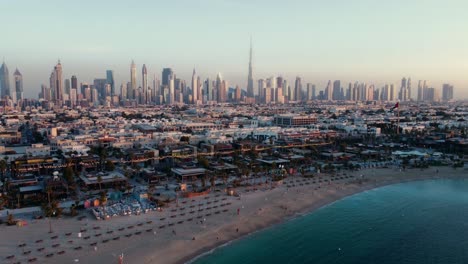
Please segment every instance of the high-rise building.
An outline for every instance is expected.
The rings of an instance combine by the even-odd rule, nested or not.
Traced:
[[[407,101],[411,100],[412,91],[411,90],[411,78],[409,77],[407,81],[407,96],[406,100],[409,100]]]
[[[247,96],[253,98],[254,96],[254,82],[253,78],[252,59],[252,39],[250,39],[250,45],[249,64],[248,80],[247,87]]]
[[[71,88],[74,89],[78,89],[78,83],[77,78],[74,74],[71,78]]]
[[[71,88],[70,90],[70,94],[69,96],[70,100],[70,104],[73,109],[74,105],[75,107],[77,103],[77,89],[75,88]]]
[[[139,100],[144,104],[148,104],[148,99],[147,95],[148,91],[148,82],[147,73],[147,69],[145,64],[143,64],[142,71],[142,91],[140,95],[141,99]]]
[[[131,82],[127,82],[126,88],[127,96],[126,94],[126,99],[129,100],[133,99],[133,94],[134,96],[133,90],[131,88],[131,84],[132,86]]]
[[[119,99],[123,100],[127,99],[127,85],[124,83],[122,83],[120,87],[120,96],[121,98]]]
[[[168,89],[166,95],[166,104],[173,105],[175,101],[175,77],[172,73],[171,75],[169,75],[168,85]]]
[[[313,85],[311,83],[307,83],[307,87],[306,90],[307,88],[306,95],[306,101],[312,100],[313,99],[312,96]]]
[[[194,67],[193,71],[191,83],[192,93],[192,102],[190,103],[197,104],[198,99],[198,83],[195,69]]]
[[[220,73],[218,73],[216,81],[217,98],[217,102],[220,103],[226,102],[226,96],[227,82],[224,80],[222,80],[222,77]]]
[[[112,70],[107,70],[106,72],[106,76],[107,84],[109,84],[111,88],[111,93],[110,91],[111,96],[114,96],[115,94],[115,87],[114,74]]]
[[[264,100],[264,90],[267,86],[267,83],[265,79],[261,79],[259,80],[258,81],[258,99],[259,101],[257,102],[263,102]]]
[[[62,66],[59,60],[52,73],[51,72],[50,81],[51,90],[53,94],[53,100],[56,102],[62,102],[63,100],[63,91],[62,70]]]
[[[411,78],[406,79],[404,76],[401,81],[401,86],[398,98],[402,101],[406,101],[410,100],[411,90],[410,92],[411,86]]]
[[[162,72],[162,83],[163,87],[164,85],[168,86],[170,81],[170,80],[174,74],[172,69],[170,68],[164,68]]]
[[[135,92],[137,89],[137,82],[136,65],[133,60],[132,60],[130,72],[130,80],[131,86],[126,88],[129,90],[130,90],[131,96],[129,99],[136,99],[135,96]]]
[[[326,90],[325,93],[326,100],[332,100],[333,96],[332,96],[333,94],[331,80],[329,80],[327,84]]]
[[[341,100],[341,95],[340,97],[341,93],[340,91],[341,89],[341,84],[340,80],[336,80],[333,82],[333,86],[332,99],[335,100]]]
[[[65,84],[65,88],[64,93],[68,95],[70,94],[71,84],[70,79],[65,79],[65,83],[63,84]]]
[[[16,100],[19,101],[23,99],[23,79],[22,74],[18,71],[20,70],[16,69],[13,75],[14,77],[15,90],[16,96]]]
[[[314,83],[312,86],[312,98],[310,99],[315,100],[317,98],[316,95],[316,86]]]
[[[204,83],[203,92],[203,102],[205,105],[208,101],[212,101],[213,100],[212,95],[212,84],[209,78],[207,78]]]
[[[294,94],[295,96],[294,101],[302,101],[302,81],[300,77],[298,76],[297,75],[295,82],[295,90]]]
[[[418,88],[417,101],[423,101],[423,87],[422,80],[419,80],[418,83]]]
[[[447,84],[443,84],[442,91],[442,100],[445,101],[449,101],[453,99],[453,89],[454,89],[453,85]]]
[[[286,79],[284,79],[283,82],[282,86],[283,92],[282,94],[285,99],[290,100],[289,95],[290,97],[289,91],[289,87],[288,83]]]
[[[6,97],[4,96],[8,96],[11,98],[10,84],[9,77],[9,71],[7,66],[4,61],[1,66],[0,69],[0,83],[1,97],[4,98]]]
[[[241,90],[239,86],[237,85],[235,89],[234,100],[236,102],[240,102],[241,100]]]

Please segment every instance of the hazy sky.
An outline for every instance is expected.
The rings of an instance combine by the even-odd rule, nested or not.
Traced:
[[[2,23],[0,34],[0,57],[4,57],[12,75],[17,66],[23,74],[26,97],[36,97],[41,83],[47,83],[51,70],[59,57],[63,63],[64,79],[76,74],[80,82],[91,82],[95,78],[104,78],[106,69],[114,69],[117,86],[129,80],[129,65],[134,58],[140,73],[142,64],[146,63],[150,75],[156,74],[160,78],[162,67],[172,67],[178,76],[189,81],[194,66],[202,79],[215,77],[219,71],[232,87],[238,83],[242,88],[246,87],[249,41],[252,34],[254,45],[254,79],[265,78],[274,75],[283,75],[292,83],[297,74],[305,81],[317,84],[319,89],[323,89],[329,79],[340,79],[345,86],[347,82],[359,81],[376,84],[378,88],[385,83],[398,83],[403,76],[411,76],[415,88],[418,79],[428,79],[431,85],[439,89],[444,82],[454,83],[456,96],[468,97],[468,0],[393,0],[389,1],[367,0],[288,0],[202,0],[126,1],[82,0],[78,1],[0,0]]]

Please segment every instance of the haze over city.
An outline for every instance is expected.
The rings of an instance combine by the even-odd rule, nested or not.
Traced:
[[[179,78],[189,80],[195,67],[199,76],[214,79],[219,71],[231,86],[246,90],[249,58],[249,38],[253,37],[253,64],[255,80],[280,75],[292,82],[299,75],[306,83],[313,83],[322,91],[330,80],[340,79],[343,85],[356,81],[370,83],[380,87],[387,83],[398,85],[402,77],[410,77],[414,82],[427,79],[431,87],[441,90],[443,82],[453,84],[456,98],[466,98],[468,94],[468,63],[468,38],[465,33],[468,22],[464,12],[468,7],[466,1],[426,1],[422,4],[417,1],[293,1],[286,4],[282,1],[242,1],[141,1],[137,3],[126,1],[83,1],[75,2],[53,1],[4,1],[2,18],[9,26],[4,27],[0,44],[0,53],[13,74],[16,67],[23,73],[25,98],[37,98],[41,84],[47,84],[50,73],[58,58],[62,62],[64,79],[76,75],[80,82],[91,82],[96,78],[105,78],[106,70],[114,70],[116,86],[129,81],[129,67],[133,58],[139,70],[146,63],[150,81],[154,75],[160,79],[162,68],[172,67]]]

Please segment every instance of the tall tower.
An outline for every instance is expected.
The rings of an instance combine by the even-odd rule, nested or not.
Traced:
[[[24,99],[23,96],[23,79],[22,74],[18,71],[20,70],[16,69],[13,75],[14,77],[15,88],[16,98],[17,101]]]
[[[148,86],[147,73],[147,69],[145,64],[143,64],[142,71],[142,92],[141,96],[142,98],[142,102],[143,104],[147,104],[148,103],[147,92]]]
[[[247,96],[253,98],[254,96],[254,86],[252,64],[252,37],[250,40],[250,45],[249,64],[249,70],[248,77],[247,92]]]
[[[198,85],[197,81],[195,68],[193,69],[192,82],[192,102],[193,104],[197,104],[198,96]]]
[[[406,100],[410,101],[411,99],[411,94],[412,96],[411,89],[411,80],[410,76],[407,80],[407,90],[406,94],[407,94]]]
[[[63,101],[63,90],[62,71],[62,66],[59,59],[58,64],[54,67],[53,74],[52,72],[50,83],[51,81],[51,88],[53,88],[54,97],[53,98],[55,102]]]
[[[131,98],[127,98],[130,99],[135,99],[133,95],[134,95],[134,92],[137,88],[136,81],[136,66],[133,60],[132,60],[130,72],[130,80],[131,86],[126,88],[129,89],[126,91],[132,95]],[[131,91],[128,91],[129,90]]]
[[[217,99],[217,102],[220,103],[225,102],[225,96],[226,90],[225,84],[227,84],[223,82],[222,77],[220,73],[218,73],[216,80]]]
[[[77,78],[74,74],[71,78],[71,88],[73,89],[77,89],[78,87],[78,83]]]
[[[1,97],[4,98],[5,96],[9,96],[11,97],[10,89],[9,74],[8,68],[4,61],[1,66],[0,69],[0,81]]]
[[[109,84],[111,88],[111,96],[114,96],[115,94],[115,86],[114,75],[112,70],[107,70],[106,73],[106,80],[107,84]]]
[[[326,93],[326,100],[332,100],[332,84],[330,79],[327,84],[326,90],[325,95]]]

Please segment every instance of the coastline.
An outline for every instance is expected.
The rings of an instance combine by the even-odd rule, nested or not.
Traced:
[[[320,176],[324,180],[319,183],[318,176],[307,180],[299,176],[287,178],[284,184],[272,189],[261,187],[257,191],[243,192],[240,198],[213,195],[196,198],[195,202],[187,200],[177,208],[175,204],[161,212],[153,212],[139,216],[117,217],[107,221],[97,221],[89,217],[81,222],[74,219],[53,219],[53,229],[58,238],[49,240],[49,220],[33,220],[30,225],[23,227],[2,227],[2,234],[6,237],[15,237],[15,241],[0,240],[0,257],[2,261],[10,254],[15,254],[15,261],[28,262],[28,258],[37,257],[40,263],[68,263],[72,262],[93,263],[118,263],[118,255],[124,254],[124,263],[191,263],[221,247],[227,246],[235,241],[244,239],[253,234],[314,212],[319,209],[352,195],[389,185],[420,180],[441,179],[468,179],[467,171],[445,167],[437,167],[423,170],[412,169],[401,172],[397,169],[387,168],[378,168],[341,172],[355,177],[331,181],[324,175]],[[206,209],[203,213],[189,214],[187,210],[200,202],[219,205],[229,202],[227,206],[219,206],[220,209]],[[25,249],[18,248],[18,243],[28,243],[26,250],[31,250],[31,255],[23,256]],[[89,230],[83,235],[91,237],[87,240],[77,237],[77,233],[83,229]],[[48,252],[56,254],[50,258],[44,257]],[[46,246],[45,251],[38,252],[38,247]],[[57,249],[51,247],[55,243],[61,243]],[[45,240],[41,244],[33,243],[38,240]],[[59,250],[67,251],[62,255],[58,255]],[[64,236],[67,232],[73,233],[70,237]],[[187,220],[188,216],[195,220]],[[288,188],[292,184],[297,186]],[[117,235],[121,239],[114,239]],[[182,207],[188,207],[184,211]]]
[[[276,222],[267,223],[261,228],[247,232],[227,241],[223,241],[205,249],[201,249],[185,257],[175,263],[182,264],[190,264],[194,263],[201,258],[210,254],[216,250],[223,247],[228,246],[234,242],[245,239],[254,234],[276,227],[292,220],[312,214],[316,211],[340,201],[341,200],[361,193],[367,191],[385,187],[391,185],[399,184],[418,181],[452,179],[467,179],[468,175],[463,175],[462,169],[456,170],[448,167],[432,168],[426,169],[419,172],[427,172],[436,173],[435,175],[427,176],[417,176],[411,175],[411,178],[397,179],[393,178],[388,181],[377,181],[373,184],[368,182],[360,188],[350,193],[344,193],[331,202],[327,201],[320,203],[311,205],[310,207],[297,212],[293,215],[290,215]],[[452,174],[442,176],[443,173],[449,173],[448,171],[452,172]],[[370,169],[358,171],[364,173]],[[416,170],[412,169],[408,171],[416,172]]]

